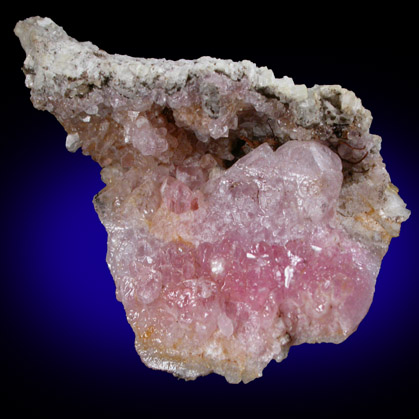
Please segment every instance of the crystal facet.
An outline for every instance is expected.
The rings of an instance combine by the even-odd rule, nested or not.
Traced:
[[[381,138],[369,132],[372,117],[353,93],[339,86],[296,86],[288,76],[277,80],[269,69],[259,68],[249,61],[235,62],[205,57],[190,61],[140,59],[108,54],[88,42],[78,43],[48,18],[33,17],[17,23],[15,30],[27,55],[23,66],[34,107],[52,112],[67,131],[66,148],[73,153],[80,149],[100,164],[105,187],[94,199],[95,208],[108,233],[108,264],[116,284],[116,296],[123,304],[136,337],[136,349],[145,364],[189,380],[215,371],[233,383],[256,379],[271,360],[283,361],[292,345],[308,342],[341,342],[354,332],[370,307],[380,264],[392,237],[398,236],[401,224],[410,215],[389,176],[380,155]]]

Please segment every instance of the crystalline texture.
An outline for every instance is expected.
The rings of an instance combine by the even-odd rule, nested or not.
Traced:
[[[94,199],[95,208],[108,233],[108,263],[115,281],[117,297],[123,304],[136,337],[136,349],[145,364],[189,380],[215,371],[231,382],[247,382],[262,375],[263,368],[272,360],[284,360],[291,345],[307,342],[341,342],[354,332],[370,307],[380,264],[392,237],[399,235],[400,225],[410,214],[391,182],[379,153],[381,138],[368,132],[372,117],[353,93],[338,86],[296,86],[290,78],[275,79],[271,71],[246,61],[237,63],[205,57],[191,61],[173,61],[111,56],[90,43],[78,43],[48,18],[33,17],[18,23],[15,30],[27,54],[24,70],[34,107],[52,112],[67,131],[67,150],[74,152],[79,148],[102,166],[102,179],[107,185]]]

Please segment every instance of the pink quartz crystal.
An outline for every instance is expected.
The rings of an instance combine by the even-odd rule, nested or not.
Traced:
[[[283,361],[292,345],[308,342],[341,342],[354,332],[370,307],[381,262],[392,237],[398,236],[401,222],[410,216],[391,181],[379,154],[381,138],[369,133],[371,116],[354,94],[338,86],[296,86],[290,78],[275,79],[270,71],[246,61],[236,63],[206,57],[193,61],[149,60],[110,55],[89,43],[78,43],[48,18],[31,18],[18,23],[15,30],[27,54],[24,69],[35,107],[52,112],[68,132],[66,147],[73,152],[80,148],[102,166],[102,179],[107,185],[94,199],[95,208],[108,233],[108,264],[115,281],[117,297],[123,304],[136,337],[136,349],[146,365],[189,380],[215,371],[233,383],[259,378],[270,360]]]

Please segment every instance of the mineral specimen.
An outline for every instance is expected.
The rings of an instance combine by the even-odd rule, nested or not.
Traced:
[[[370,307],[380,264],[392,237],[399,235],[400,225],[410,214],[391,182],[379,152],[381,138],[369,132],[372,117],[353,93],[337,85],[306,87],[287,77],[275,79],[272,72],[248,61],[236,62],[205,57],[194,60],[137,59],[119,55],[110,55],[88,42],[78,43],[48,18],[33,17],[17,23],[15,30],[27,55],[23,66],[34,107],[52,112],[68,133],[66,147],[73,153],[79,148],[102,166],[102,179],[107,185],[94,199],[95,208],[108,233],[108,264],[116,284],[116,296],[123,304],[136,337],[136,348],[144,364],[189,380],[215,371],[232,383],[247,382],[261,376],[264,368],[272,359],[282,361],[291,346],[307,342],[342,342],[356,329]]]

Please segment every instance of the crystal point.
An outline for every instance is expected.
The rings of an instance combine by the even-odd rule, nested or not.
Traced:
[[[23,68],[34,107],[53,113],[68,133],[66,145],[70,152],[80,149],[100,164],[105,187],[94,199],[95,208],[108,233],[108,263],[116,285],[116,296],[123,304],[136,337],[136,348],[144,364],[189,380],[213,372],[223,375],[230,383],[247,382],[261,376],[264,368],[271,360],[283,361],[292,345],[308,342],[341,342],[354,332],[370,308],[380,264],[392,237],[398,236],[401,224],[410,214],[392,183],[380,155],[381,138],[370,133],[371,116],[354,93],[339,86],[296,86],[289,77],[276,79],[271,71],[247,61],[235,62],[207,57],[176,61],[134,58],[108,54],[88,42],[78,43],[48,18],[33,17],[17,23],[15,30],[27,55]]]

